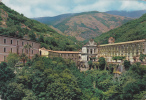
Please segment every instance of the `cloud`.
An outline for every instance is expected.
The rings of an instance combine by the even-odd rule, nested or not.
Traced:
[[[110,8],[110,6],[115,2],[113,1],[108,1],[104,2],[101,0],[97,1],[95,3],[87,5],[80,5],[74,8],[73,11],[73,12],[77,12],[88,11],[94,11],[92,10],[96,11],[94,10],[102,12],[104,11],[108,11],[106,10]]]
[[[122,1],[121,3],[120,10],[129,10],[127,11],[134,10],[144,10],[145,9],[146,11],[146,3],[135,1]]]
[[[51,16],[55,16],[60,14],[69,13],[75,13],[87,11],[100,11],[100,12],[112,10],[141,10],[146,9],[146,2],[135,1],[117,0],[34,0],[3,0],[2,2],[8,6],[9,7],[20,13],[22,13],[26,16],[30,18],[35,17]]]

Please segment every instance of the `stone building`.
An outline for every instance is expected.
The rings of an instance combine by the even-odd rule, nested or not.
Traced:
[[[61,57],[65,59],[70,59],[74,61],[76,65],[78,65],[78,61],[79,63],[81,57],[80,56],[81,53],[77,51],[51,51],[50,49],[49,53],[49,57]]]
[[[108,62],[114,62],[116,61],[112,60],[112,57],[115,56],[125,56],[126,58],[126,60],[128,60],[132,62],[134,62],[134,58],[135,56],[135,61],[137,62],[139,61],[139,57],[141,53],[144,54],[146,54],[146,40],[144,39],[142,40],[129,41],[125,42],[115,43],[112,42],[111,44],[111,40],[109,40],[110,42],[109,44],[99,45],[98,49],[98,53],[97,54],[99,59],[99,57],[103,57],[107,59],[105,60]],[[109,39],[111,39],[110,37]]]
[[[70,59],[74,61],[77,66],[79,61],[80,61],[81,57],[81,53],[77,51],[58,51],[48,50],[44,48],[40,48],[39,51],[40,51],[40,55],[42,56],[51,57],[49,58],[57,57],[61,57],[65,59]]]
[[[40,48],[39,51],[39,55],[46,57],[48,57],[49,53],[49,51],[53,51],[52,50],[48,50],[43,47],[44,48]]]
[[[93,60],[91,61],[95,61],[95,59],[97,56],[97,51],[98,51],[97,47],[97,43],[95,43],[93,39],[90,39],[88,43],[82,47],[81,58],[81,68],[84,68],[81,70],[88,70],[89,68],[88,61]]]
[[[30,52],[30,57],[34,56],[34,54],[39,54],[39,50],[40,44],[36,42],[32,41],[19,38],[13,37],[8,36],[0,35],[0,62],[2,61],[6,61],[6,59],[9,53],[15,53],[21,55],[22,53],[26,53],[28,56]],[[26,45],[31,45],[31,48],[29,49],[24,49],[25,44]]]

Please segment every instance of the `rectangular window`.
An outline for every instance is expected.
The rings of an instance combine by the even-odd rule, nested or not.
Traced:
[[[17,54],[19,54],[19,49],[17,47]]]
[[[4,48],[4,52],[6,52],[6,48]]]
[[[33,42],[32,45],[33,47]]]
[[[4,56],[4,61],[6,61],[6,56]]]
[[[22,48],[22,52],[23,54],[23,50]]]
[[[17,46],[18,44],[18,39],[17,41]]]
[[[4,43],[6,43],[6,39],[4,39]]]
[[[33,51],[32,49],[32,53],[33,55]]]
[[[12,52],[12,47],[11,49],[11,54]]]
[[[13,44],[13,41],[11,39],[11,44]]]
[[[22,43],[22,47],[24,45],[23,41]]]

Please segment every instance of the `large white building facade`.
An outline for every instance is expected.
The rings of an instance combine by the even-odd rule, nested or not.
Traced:
[[[89,69],[88,61],[90,61],[92,59],[92,61],[96,61],[93,58],[97,57],[96,58],[97,61],[99,59],[97,58],[104,57],[108,63],[112,62],[116,62],[114,59],[113,61],[112,57],[117,56],[121,56],[125,57],[125,59],[130,61],[131,62],[140,62],[139,58],[140,54],[145,54],[146,56],[146,39],[140,40],[130,41],[117,43],[113,43],[115,42],[115,39],[111,37],[110,37],[108,41],[109,43],[110,44],[98,45],[97,46],[97,42],[96,44],[92,38],[87,44],[82,47],[81,58],[81,68],[85,69],[85,70]],[[146,59],[143,59],[144,63],[146,63]],[[118,60],[117,62],[121,63],[120,62],[122,61]]]
[[[81,58],[81,64],[80,62],[81,68],[82,68],[86,70],[89,69],[88,61],[90,61],[92,59],[94,61],[96,60],[92,58],[97,58],[97,51],[98,53],[97,49],[98,51],[97,46],[97,42],[96,44],[92,38],[87,44],[82,47]]]

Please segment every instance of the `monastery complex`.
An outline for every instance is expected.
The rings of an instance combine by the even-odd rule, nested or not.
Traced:
[[[122,61],[120,60],[116,61],[111,58],[117,56],[125,57],[125,60],[129,60],[131,63],[136,62],[140,62],[139,58],[140,54],[146,54],[146,39],[140,40],[130,41],[117,43],[113,43],[115,42],[114,38],[110,37],[108,41],[110,43],[108,44],[101,45],[97,45],[97,43],[93,42],[95,41],[91,39],[87,44],[83,46],[81,51],[80,52],[70,51],[57,51],[47,50],[44,48],[39,49],[41,53],[42,56],[53,57],[61,57],[65,59],[70,59],[74,61],[78,67],[79,67],[83,70],[87,70],[89,69],[88,60],[89,62],[92,58],[93,63],[94,62],[98,61],[98,58],[103,57],[106,59],[107,63],[119,63]],[[144,59],[143,62],[146,63],[146,59]]]
[[[107,63],[118,63],[122,62],[119,60],[116,62],[116,61],[112,59],[112,57],[117,56],[121,56],[125,57],[125,59],[130,61],[131,63],[134,62],[140,62],[139,59],[140,54],[146,54],[146,39],[140,40],[130,41],[117,43],[113,43],[115,42],[114,38],[110,37],[108,41],[109,43],[110,44],[98,45],[96,44],[92,38],[87,44],[83,46],[81,51],[58,51],[48,50],[44,48],[40,48],[40,44],[36,42],[28,40],[17,38],[1,35],[0,36],[0,62],[2,61],[6,61],[6,59],[9,53],[16,53],[20,55],[20,54],[25,53],[28,55],[29,52],[30,56],[31,57],[32,57],[36,54],[40,54],[39,55],[52,58],[53,57],[61,57],[65,59],[69,59],[73,60],[78,67],[87,70],[89,69],[88,61],[92,60],[94,62],[98,61],[98,58],[103,57],[106,59]],[[27,49],[24,49],[24,46],[29,44],[30,46],[31,44],[31,48]],[[146,59],[144,59],[143,62],[146,63]]]

